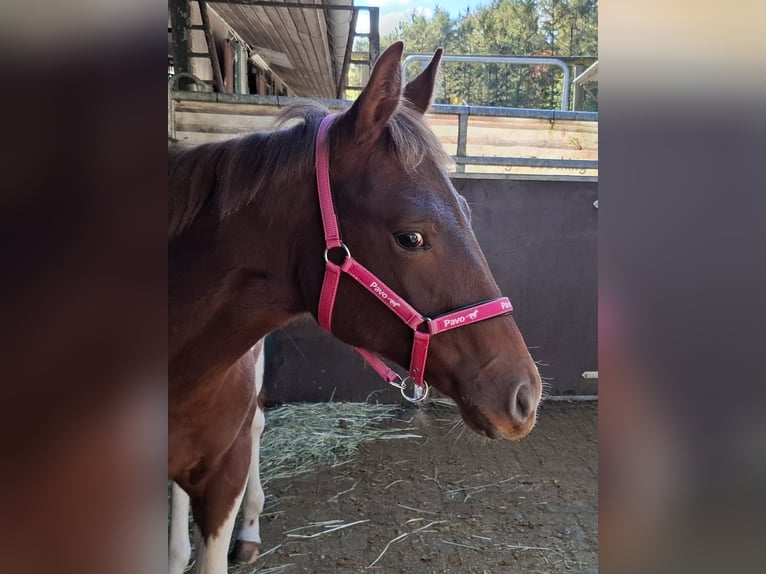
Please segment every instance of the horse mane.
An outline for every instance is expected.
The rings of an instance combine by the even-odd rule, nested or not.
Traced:
[[[221,142],[193,145],[173,143],[168,146],[169,204],[168,209],[169,237],[174,237],[190,226],[208,202],[215,202],[220,220],[234,214],[252,202],[263,187],[288,187],[298,176],[314,169],[314,151],[316,135],[321,120],[331,112],[325,107],[309,100],[288,106],[278,115],[276,131],[255,133]],[[447,168],[452,161],[419,112],[410,106],[407,100],[403,100],[387,123],[384,136],[389,147],[407,172],[411,172],[427,158]]]

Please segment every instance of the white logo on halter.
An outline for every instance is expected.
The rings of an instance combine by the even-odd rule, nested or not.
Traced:
[[[456,326],[462,324],[466,322],[475,321],[478,316],[479,311],[480,310],[476,309],[472,312],[452,319],[443,319],[443,328]]]
[[[501,308],[504,310],[508,309],[512,309],[512,306],[510,302],[503,301],[501,304]]]
[[[397,301],[392,297],[378,285],[376,281],[373,281],[369,286],[373,291],[382,300],[388,303],[393,308],[400,307],[401,303]]]

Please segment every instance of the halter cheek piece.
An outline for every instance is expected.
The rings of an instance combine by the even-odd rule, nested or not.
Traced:
[[[336,115],[325,116],[320,125],[316,140],[316,167],[318,194],[326,247],[324,254],[326,265],[318,310],[319,325],[330,333],[332,316],[341,274],[346,273],[381,301],[406,324],[413,330],[414,335],[408,376],[404,379],[389,367],[375,354],[360,348],[354,348],[383,379],[400,389],[402,396],[410,402],[420,402],[427,397],[429,389],[424,377],[429,343],[432,335],[509,313],[514,309],[506,296],[478,303],[431,318],[423,316],[377,277],[352,257],[349,249],[341,240],[330,187],[329,172],[329,147],[326,140],[328,130]],[[345,257],[340,266],[329,259],[328,254],[332,249],[342,249]],[[413,387],[412,395],[406,394],[409,382]]]

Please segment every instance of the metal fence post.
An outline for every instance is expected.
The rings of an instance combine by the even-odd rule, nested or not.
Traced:
[[[370,42],[370,66],[374,65],[378,58],[380,53],[379,17],[379,7],[369,7],[370,26],[369,30],[370,36],[369,38]]]
[[[467,140],[468,118],[468,111],[459,113],[456,157],[463,158],[467,156]],[[459,162],[456,166],[456,171],[460,173],[465,172],[465,165]]]

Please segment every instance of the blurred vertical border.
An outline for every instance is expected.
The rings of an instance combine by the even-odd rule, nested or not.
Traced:
[[[600,398],[600,564],[604,572],[762,572],[763,519],[766,476],[766,418],[763,414],[766,302],[766,239],[766,37],[762,29],[766,14],[764,2],[648,1],[637,3],[601,0],[599,16],[600,208],[599,324]]]
[[[166,7],[152,2],[92,1],[31,3],[11,0],[0,8],[0,333],[0,561],[7,572],[128,573],[163,570],[166,554],[166,201]],[[600,5],[600,473],[600,547],[603,572],[760,572],[766,457],[763,368],[766,277],[763,230],[766,219],[766,33],[766,3],[740,0],[725,3],[651,0],[639,3],[601,0]]]
[[[166,167],[166,6],[144,1],[26,2],[11,0],[0,7],[0,309],[0,562],[3,572],[124,573],[165,570],[166,438]]]

